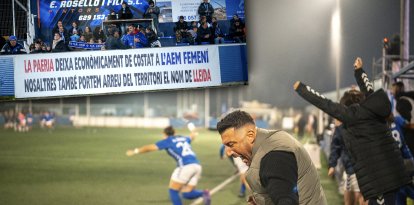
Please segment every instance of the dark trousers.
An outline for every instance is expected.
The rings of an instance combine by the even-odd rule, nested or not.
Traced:
[[[386,193],[381,196],[379,196],[376,198],[369,199],[369,201],[368,205],[396,205],[396,193],[394,192],[389,192],[387,193]]]

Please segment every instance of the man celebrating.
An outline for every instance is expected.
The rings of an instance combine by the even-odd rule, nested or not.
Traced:
[[[299,142],[287,133],[283,131],[269,130],[260,129],[256,127],[254,121],[250,115],[243,111],[234,111],[226,116],[218,122],[217,127],[222,139],[222,143],[228,147],[228,155],[235,157],[241,157],[243,162],[247,164],[249,168],[246,174],[246,179],[253,193],[249,200],[249,204],[265,205],[272,204],[279,205],[308,204],[327,205],[324,193],[322,189],[317,171],[312,162],[307,152]]]
[[[182,205],[181,199],[179,193],[181,190],[183,198],[190,199],[195,199],[201,197],[203,197],[205,205],[210,205],[210,196],[209,191],[205,190],[206,191],[196,190],[195,188],[201,175],[202,168],[195,154],[192,150],[190,143],[197,134],[194,127],[189,125],[189,129],[191,133],[189,137],[175,135],[175,131],[172,126],[168,126],[164,131],[165,139],[161,140],[156,143],[129,150],[126,153],[127,156],[132,156],[138,154],[160,150],[166,150],[168,154],[175,159],[177,163],[177,167],[173,172],[170,180],[169,191],[170,199],[173,205]]]

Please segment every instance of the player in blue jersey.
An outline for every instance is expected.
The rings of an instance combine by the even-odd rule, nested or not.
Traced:
[[[168,126],[164,131],[165,138],[153,144],[146,145],[141,147],[129,150],[126,153],[127,156],[131,156],[144,153],[161,150],[165,150],[177,162],[177,166],[171,176],[169,187],[169,191],[170,199],[173,205],[183,205],[179,193],[180,192],[182,193],[182,197],[186,199],[195,199],[203,196],[204,204],[206,205],[210,205],[210,195],[208,190],[203,190],[205,191],[195,189],[199,179],[201,176],[202,168],[195,154],[192,149],[190,144],[194,138],[199,133],[196,133],[194,127],[189,126],[191,133],[189,137],[175,135],[175,131],[172,126]]]
[[[403,128],[407,125],[407,121],[402,117],[398,115],[394,117],[394,121],[391,125],[392,136],[396,141],[403,157],[406,168],[412,178],[414,178],[413,166],[414,164],[413,160],[413,156],[406,143],[405,142]],[[396,205],[406,205],[407,203],[407,197],[414,199],[414,186],[412,182],[411,184],[401,187],[398,191],[396,197],[397,198]]]

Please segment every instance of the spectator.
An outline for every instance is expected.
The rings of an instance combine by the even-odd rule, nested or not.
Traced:
[[[214,13],[214,9],[210,3],[209,4],[208,0],[203,0],[203,1],[200,5],[198,9],[198,13],[201,19],[201,16],[205,16],[207,18],[207,22],[210,23],[212,22],[212,17]]]
[[[9,37],[9,42],[5,44],[2,48],[0,52],[1,55],[20,54],[22,54],[26,53],[24,46],[19,43],[17,43],[17,39],[15,35],[14,37],[13,35]]]
[[[69,35],[72,36],[76,32],[78,35],[82,33],[82,29],[78,27],[78,24],[75,20],[73,23],[72,21],[72,26],[69,31]]]
[[[32,53],[34,51],[35,47],[35,43],[31,43],[33,44],[29,45],[29,53]]]
[[[116,12],[112,9],[111,8],[110,12],[107,17],[107,20],[114,20],[118,19],[117,16]]]
[[[208,29],[209,27],[210,29],[211,25],[207,20],[206,16],[201,16],[199,22],[197,23],[197,27],[200,27],[203,23],[207,23]]]
[[[62,39],[62,38],[59,33],[55,33],[54,35],[54,39],[52,45],[52,52],[64,52],[68,50],[68,49],[66,45]]]
[[[42,48],[41,42],[37,41],[35,41],[34,45],[34,49],[30,52],[33,53],[42,53],[44,52]]]
[[[125,49],[128,47],[124,45],[119,38],[119,30],[115,27],[111,27],[109,28],[108,29],[108,38],[106,39],[105,46],[102,47],[103,50],[108,50],[121,49]]]
[[[101,27],[100,26],[96,26],[98,27],[95,27],[93,34],[94,38],[97,39],[101,39],[101,41],[105,41],[106,37]]]
[[[188,31],[189,34],[188,37],[189,35],[188,39],[190,43],[190,44],[194,45],[196,42],[198,34],[198,28],[197,26],[193,26],[191,30]]]
[[[62,20],[59,20],[57,23],[57,24],[52,31],[53,35],[58,32],[59,34],[59,28],[63,28],[65,33],[67,33],[66,29],[64,28]]]
[[[212,19],[212,25],[211,29],[212,37],[212,41],[216,44],[223,44],[224,42],[224,35],[219,25],[218,24],[217,19],[218,18],[214,17]]]
[[[145,12],[144,16],[145,18],[152,19],[154,24],[155,32],[158,33],[159,31],[159,23],[158,18],[160,11],[159,7],[155,6],[155,4],[153,0],[150,0],[149,2],[149,6],[147,10]]]
[[[69,35],[63,27],[59,27],[59,33],[61,37],[61,38],[66,45],[68,45],[70,40],[70,39]]]
[[[42,51],[43,53],[50,52],[49,50],[48,52],[47,46],[48,45],[44,44],[42,46]]]
[[[150,47],[161,47],[161,44],[159,40],[158,41],[158,37],[154,31],[151,27],[147,27],[145,31],[146,32],[146,36],[148,40],[148,43]]]
[[[135,29],[136,30],[134,25],[132,24],[131,23],[128,27],[128,33],[124,34],[121,39],[121,40],[124,44],[125,45],[129,48],[135,48],[135,44],[134,40],[136,35],[135,33]]]
[[[80,39],[80,35],[79,37],[77,30],[73,30],[73,33],[70,37],[70,41],[74,41],[76,42]]]
[[[192,21],[190,25],[190,28],[188,29],[192,29],[194,27],[199,27],[198,22],[196,21]]]
[[[122,3],[122,7],[118,12],[118,19],[132,19],[133,17],[133,15],[130,8],[126,2],[125,1]],[[122,32],[122,34],[124,34],[129,33],[125,30],[127,30],[126,25],[125,23],[121,23],[120,27]]]
[[[231,27],[229,33],[231,38],[237,43],[241,43],[246,42],[246,38],[244,30],[244,25],[242,25],[241,21],[235,21],[234,24],[235,25]]]
[[[232,19],[230,21],[230,27],[234,26],[236,21],[239,21],[241,25],[245,26],[244,25],[244,24],[237,14],[234,14]]]
[[[122,7],[118,12],[118,18],[121,19],[129,19],[133,18],[133,15],[130,8],[127,3],[127,2],[123,1],[125,2],[122,2]]]
[[[94,44],[95,43],[95,39],[92,37],[89,41],[88,43],[90,44]]]
[[[83,34],[85,37],[85,41],[88,42],[89,42],[92,37],[93,39],[93,34],[89,26],[86,26],[84,31]]]
[[[84,35],[82,34],[79,39],[78,42],[81,42],[86,43],[86,40]]]
[[[208,27],[207,22],[204,22],[198,29],[197,35],[197,39],[196,41],[200,44],[202,42],[210,42],[211,36],[211,31]]]
[[[182,39],[184,39],[188,37],[188,29],[189,29],[188,25],[186,21],[184,21],[184,16],[180,16],[179,19],[179,21],[175,23],[174,31],[176,36],[176,42],[178,43],[182,41]]]
[[[148,47],[148,40],[146,36],[145,28],[142,27],[138,30],[140,31],[137,35],[136,33],[136,38],[134,40],[136,43],[136,48],[139,48]]]

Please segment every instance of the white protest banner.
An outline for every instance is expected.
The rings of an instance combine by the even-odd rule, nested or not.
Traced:
[[[156,90],[217,86],[221,84],[220,64],[218,46],[212,45],[208,46],[180,47],[102,51],[80,52],[74,52],[43,54],[19,55],[15,56],[14,74],[15,90],[15,98],[21,98],[86,95],[97,94]]]

